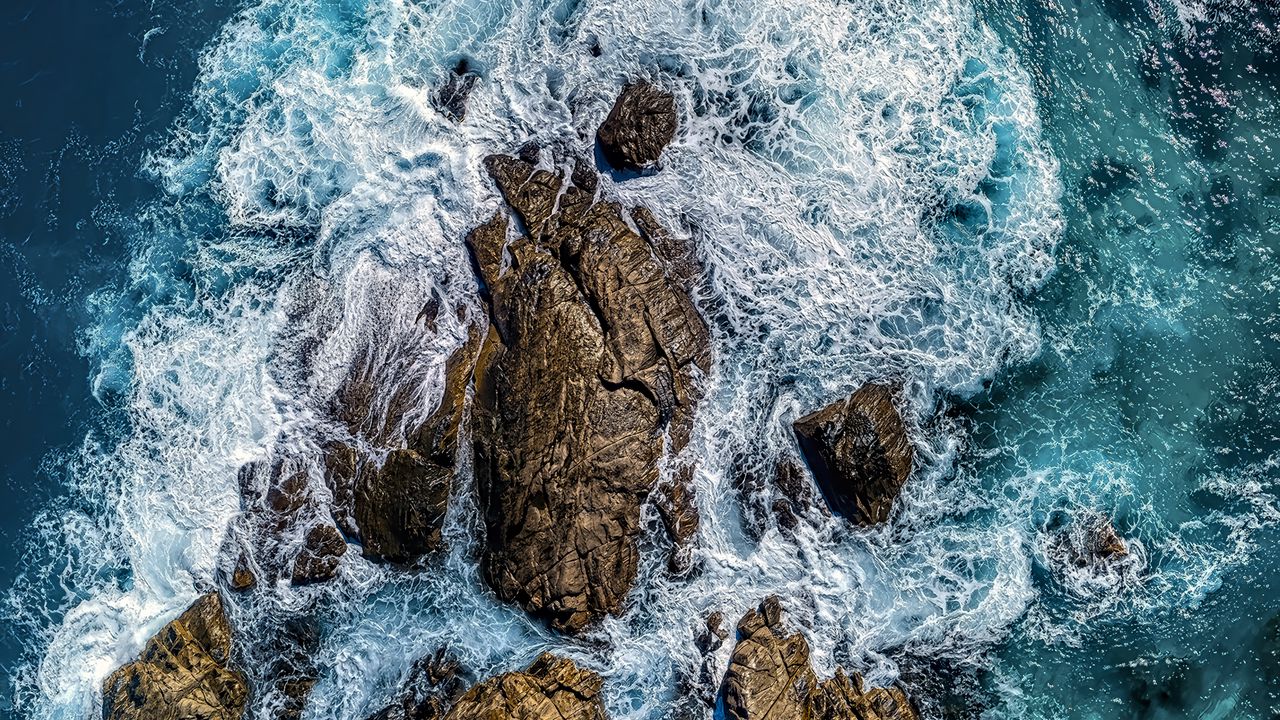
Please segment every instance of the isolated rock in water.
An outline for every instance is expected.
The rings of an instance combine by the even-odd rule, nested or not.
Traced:
[[[912,471],[914,450],[908,439],[905,426],[894,403],[894,391],[886,385],[871,384],[863,387],[848,398],[797,420],[793,425],[800,447],[819,487],[832,510],[858,524],[867,525],[882,523],[888,519],[894,502]]]
[[[446,720],[605,720],[606,715],[600,695],[603,680],[593,672],[578,668],[572,661],[544,653],[523,671],[502,674],[473,687],[460,698],[446,716]]]
[[[557,629],[573,632],[619,608],[637,572],[640,507],[655,486],[667,431],[672,453],[684,446],[700,391],[695,379],[709,367],[708,331],[682,283],[648,238],[634,232],[619,204],[595,200],[595,174],[576,173],[574,182],[517,158],[493,156],[485,164],[499,189],[530,233],[505,247],[510,263],[502,270],[504,231],[474,232],[468,243],[490,297],[493,329],[476,365],[475,468],[488,530],[484,574],[498,595],[547,620]]]
[[[1104,560],[1128,555],[1128,548],[1125,542],[1117,533],[1111,521],[1104,517],[1099,517],[1089,532],[1089,551],[1092,556]]]
[[[235,720],[243,715],[248,696],[248,687],[243,675],[228,668],[231,652],[231,630],[218,593],[209,593],[198,599],[178,618],[167,625],[149,641],[138,659],[118,669],[107,678],[103,686],[103,720],[177,720],[189,718],[207,720]]]
[[[644,169],[657,163],[662,152],[674,137],[678,122],[673,95],[645,82],[625,85],[608,116],[597,132],[600,148],[611,165],[620,169]]]
[[[777,598],[770,596],[756,609],[747,613],[738,624],[739,640],[733,651],[723,687],[725,714],[730,720],[918,720],[918,715],[903,692],[897,688],[875,688],[864,691],[861,677],[856,672],[849,677],[840,669],[832,679],[819,682],[811,666],[809,645],[801,633],[786,635],[782,621],[782,608]]]
[[[431,95],[431,104],[454,123],[460,123],[465,119],[467,101],[476,83],[479,79],[479,75],[470,67],[468,62],[464,59],[459,61],[452,70],[443,85]]]

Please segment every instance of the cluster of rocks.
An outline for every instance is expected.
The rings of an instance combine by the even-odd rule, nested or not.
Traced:
[[[346,435],[325,441],[314,458],[298,454],[251,463],[239,473],[244,508],[229,534],[224,582],[229,591],[327,582],[337,575],[350,542],[371,560],[420,567],[441,547],[443,526],[460,465],[474,468],[485,532],[480,552],[484,579],[496,595],[570,635],[621,609],[637,575],[642,505],[655,502],[673,542],[672,568],[688,569],[687,543],[699,526],[687,470],[662,475],[658,463],[686,446],[711,358],[709,330],[693,300],[700,273],[692,248],[662,228],[649,210],[609,200],[590,161],[526,146],[517,156],[493,155],[483,163],[506,205],[466,237],[488,316],[477,323],[455,308],[472,329],[446,363],[442,397],[429,417],[405,427],[416,398],[406,389],[374,406],[386,368],[369,359],[356,363],[331,406]],[[819,506],[800,462],[784,461],[771,480],[781,495],[772,507],[780,526],[794,527],[801,517],[827,508],[857,524],[884,523],[913,467],[912,449],[890,385],[871,385],[794,423],[798,446],[825,502]],[[138,659],[113,673],[104,686],[104,716],[109,719],[240,718],[250,695],[247,676],[233,669],[232,634],[218,594],[211,592],[155,636]],[[783,631],[780,604],[772,597],[742,619],[721,695],[728,718],[914,719],[917,715],[900,688],[865,688],[857,673],[817,680],[804,636]],[[544,654],[525,669],[472,683],[456,665],[440,654],[420,662],[400,698],[370,720],[604,718],[600,676],[565,659]],[[627,85],[597,136],[601,152],[614,168],[653,170],[677,128],[674,99],[651,84]],[[276,654],[264,673],[272,685],[254,690],[284,696],[283,717],[299,717],[315,674],[295,628],[280,633],[295,650]],[[476,73],[460,64],[433,99],[441,113],[460,123]],[[708,658],[727,636],[716,619],[698,643]],[[436,295],[417,318],[426,332],[433,329],[444,308]],[[709,659],[697,685],[714,684],[715,668]],[[394,365],[394,352],[366,355]]]

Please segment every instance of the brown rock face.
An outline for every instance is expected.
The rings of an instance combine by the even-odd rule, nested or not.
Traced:
[[[473,687],[463,695],[445,716],[445,720],[604,720],[606,716],[600,694],[603,680],[595,673],[578,668],[573,662],[544,653],[524,671],[501,674]]]
[[[440,720],[448,711],[468,689],[463,670],[444,650],[416,661],[397,700],[372,716],[367,720]]]
[[[850,678],[840,669],[832,679],[819,682],[810,665],[809,646],[802,633],[786,636],[782,624],[782,609],[776,597],[769,597],[758,609],[749,612],[738,624],[739,641],[733,652],[723,688],[726,717],[732,720],[918,720],[918,715],[900,688],[875,688],[864,691],[861,678],[856,672]]]
[[[673,139],[678,123],[674,99],[672,95],[648,83],[627,84],[623,90],[607,118],[598,131],[598,138],[601,150],[610,164],[619,169],[643,169],[656,164],[664,148]]]
[[[480,347],[479,333],[473,332],[466,343],[446,360],[444,391],[438,406],[423,424],[408,436],[406,447],[390,450],[381,464],[370,458],[361,458],[353,451],[342,446],[331,449],[327,461],[330,483],[337,505],[335,515],[349,518],[362,543],[364,556],[396,563],[410,563],[436,550],[440,544],[441,532],[455,473],[459,431],[473,364]],[[350,508],[343,508],[340,501],[350,497]]]
[[[505,226],[496,221],[474,232],[467,240],[491,301],[492,331],[476,367],[475,468],[489,533],[483,561],[486,578],[500,598],[515,602],[561,631],[575,632],[620,606],[637,572],[640,507],[655,485],[666,432],[673,452],[685,444],[699,392],[694,381],[709,365],[708,334],[681,280],[650,237],[635,233],[619,204],[595,200],[595,173],[574,172],[574,181],[516,158],[494,155],[485,166],[529,233],[503,248]]]
[[[335,577],[340,560],[347,548],[345,541],[337,528],[330,524],[318,524],[311,527],[306,534],[303,548],[295,562],[292,577],[293,584],[300,585],[325,581]]]
[[[149,641],[138,659],[118,669],[107,678],[103,687],[103,720],[235,720],[242,716],[248,697],[247,683],[241,674],[228,668],[231,651],[231,631],[218,594],[210,593],[197,600],[177,619],[171,622]]]
[[[858,524],[867,525],[882,523],[888,519],[895,499],[911,473],[914,451],[907,437],[906,430],[894,402],[894,391],[886,385],[871,384],[863,387],[848,398],[797,420],[793,425],[800,447],[819,487],[832,510]]]

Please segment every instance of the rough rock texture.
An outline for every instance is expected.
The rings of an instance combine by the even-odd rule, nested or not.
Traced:
[[[674,99],[672,95],[648,83],[640,82],[625,86],[608,116],[598,131],[599,147],[610,164],[618,169],[643,169],[656,164],[663,150],[673,139],[678,123]]]
[[[830,516],[824,503],[817,502],[809,476],[800,460],[789,457],[772,460],[751,457],[744,453],[735,456],[731,465],[731,480],[741,495],[745,529],[756,539],[762,537],[768,526],[768,517],[772,516],[783,533],[793,533],[805,519],[823,515]]]
[[[437,91],[432,94],[431,99],[432,105],[454,123],[460,123],[465,119],[467,101],[479,77],[466,60],[461,60],[454,67],[446,80]]]
[[[244,676],[228,667],[231,651],[231,630],[218,595],[210,592],[198,599],[178,618],[167,625],[149,641],[138,659],[118,669],[107,678],[103,686],[103,720],[233,720],[242,716],[248,697],[248,689]]]
[[[293,585],[301,585],[325,581],[335,577],[340,560],[347,548],[345,541],[339,531],[333,524],[321,524],[313,525],[305,536],[303,548],[295,561],[292,576]]]
[[[726,717],[732,720],[918,720],[919,716],[900,688],[875,688],[864,690],[861,677],[856,673],[849,677],[840,669],[832,679],[819,682],[811,667],[808,643],[800,632],[786,636],[782,621],[782,608],[776,597],[769,597],[756,609],[749,612],[738,624],[739,640],[733,652],[722,690]]]
[[[444,717],[447,712],[468,689],[465,674],[457,662],[442,650],[416,661],[397,700],[372,716],[367,720],[437,720]]]
[[[445,716],[445,720],[604,720],[606,716],[600,694],[602,679],[595,673],[578,668],[573,662],[544,653],[523,671],[502,674],[473,687],[462,696]]]
[[[797,420],[792,424],[801,449],[819,487],[832,510],[858,524],[867,525],[882,523],[889,518],[894,501],[911,473],[914,451],[908,439],[905,427],[894,403],[894,390],[885,385],[871,384],[863,387],[848,398]]]
[[[1128,555],[1128,548],[1125,542],[1117,533],[1111,521],[1105,517],[1100,516],[1089,531],[1088,546],[1088,553],[1094,558],[1104,560],[1121,557]]]
[[[346,545],[329,512],[328,501],[317,495],[310,485],[307,464],[302,458],[289,456],[248,463],[239,470],[242,511],[233,524],[223,555],[225,581],[228,587],[237,591],[246,591],[262,583],[271,586],[279,579],[286,578],[297,584],[321,582],[334,577]]]
[[[455,474],[458,438],[472,367],[480,346],[479,334],[473,331],[466,342],[446,360],[444,393],[433,413],[415,430],[410,433],[404,446],[389,450],[381,462],[339,444],[329,450],[326,460],[328,482],[334,497],[335,513],[344,529],[360,539],[365,557],[397,563],[411,563],[435,551],[440,545],[442,527]],[[409,399],[392,398],[385,428],[370,424],[369,414],[350,409],[367,407],[362,383],[354,383],[343,402],[350,426],[376,446],[394,436],[391,426],[400,422]]]
[[[571,180],[517,158],[494,156],[485,160],[488,171],[529,234],[503,247],[505,228],[498,220],[471,234],[468,243],[490,299],[492,330],[476,366],[475,469],[485,511],[487,542],[483,559],[485,575],[498,596],[548,620],[555,628],[573,633],[619,607],[637,572],[640,506],[655,486],[666,433],[673,453],[685,444],[699,392],[695,379],[710,366],[707,329],[692,302],[682,276],[652,236],[635,232],[620,205],[596,199],[596,174],[577,170]]]

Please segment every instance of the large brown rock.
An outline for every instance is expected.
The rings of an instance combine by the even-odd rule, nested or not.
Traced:
[[[606,715],[600,694],[602,680],[596,673],[578,668],[572,661],[543,653],[526,670],[499,675],[475,686],[465,693],[445,716],[445,720],[605,720]]]
[[[799,419],[792,425],[801,449],[819,487],[832,510],[858,524],[867,525],[882,523],[889,518],[893,504],[912,471],[914,451],[894,401],[894,390],[885,385],[868,384],[848,398]]]
[[[235,720],[243,715],[248,696],[248,688],[243,675],[229,668],[231,653],[231,629],[217,593],[209,593],[198,599],[178,618],[167,625],[149,641],[138,659],[118,669],[107,678],[103,686],[103,720]]]
[[[490,299],[492,332],[476,366],[475,469],[488,531],[483,563],[486,578],[500,598],[517,603],[562,631],[575,632],[604,615],[618,610],[637,572],[640,507],[655,486],[666,433],[671,452],[684,447],[700,392],[695,381],[709,366],[708,331],[692,302],[684,278],[647,234],[636,233],[621,205],[596,199],[596,174],[576,171],[572,180],[517,158],[494,156],[486,160],[487,169],[529,233],[505,246],[505,224],[494,220],[467,239]],[[692,522],[686,502],[682,531]]]
[[[674,137],[678,122],[673,95],[646,82],[625,85],[610,113],[598,131],[600,149],[610,164],[619,169],[643,169],[655,165],[664,149]]]
[[[903,691],[897,687],[864,689],[862,679],[857,673],[847,675],[839,668],[833,678],[819,682],[811,666],[809,645],[801,633],[786,634],[782,621],[782,608],[776,597],[769,597],[755,610],[748,612],[738,624],[739,640],[733,652],[722,690],[726,717],[732,720],[918,720],[918,715]]]

